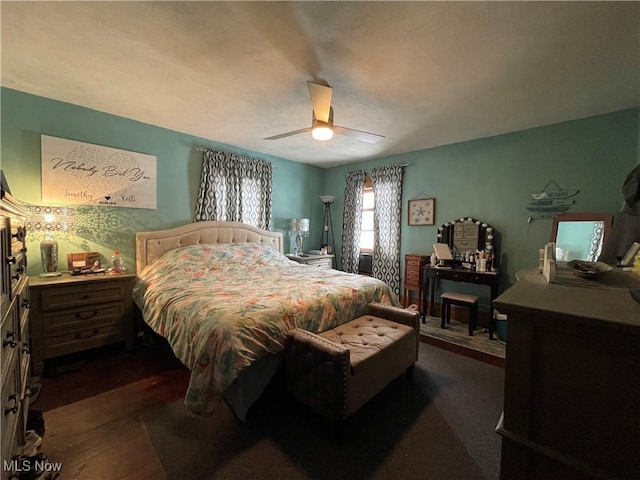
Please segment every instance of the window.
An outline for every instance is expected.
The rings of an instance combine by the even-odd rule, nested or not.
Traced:
[[[360,251],[363,253],[369,253],[373,252],[374,244],[374,205],[375,201],[371,178],[367,176],[365,178],[363,194],[363,204],[361,230],[360,243]]]

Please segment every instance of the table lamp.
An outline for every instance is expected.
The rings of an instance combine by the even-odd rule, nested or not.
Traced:
[[[67,233],[71,230],[73,225],[72,220],[73,211],[65,207],[33,206],[28,207],[31,214],[27,223],[27,233],[44,233],[44,237],[40,243],[40,249],[43,272],[40,277],[52,277],[59,276],[62,274],[58,270],[58,243],[55,237],[56,233],[60,232]]]
[[[303,254],[303,238],[309,236],[309,219],[301,218],[303,219],[293,218],[290,223],[290,230],[295,237],[294,252],[295,256],[299,256]]]

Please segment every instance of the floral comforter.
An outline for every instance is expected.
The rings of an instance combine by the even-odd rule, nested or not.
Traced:
[[[140,272],[134,290],[134,300],[141,310],[146,323],[168,340],[175,354],[192,372],[185,403],[195,413],[208,415],[213,412],[226,388],[252,363],[265,355],[283,351],[289,331],[297,327],[319,333],[363,314],[370,301],[399,305],[397,298],[384,282],[372,278],[314,266],[302,265],[290,260],[272,247],[261,243],[200,245],[182,247],[165,253]]]

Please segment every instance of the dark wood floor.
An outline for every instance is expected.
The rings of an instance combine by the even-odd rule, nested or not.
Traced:
[[[122,346],[117,345],[55,360],[47,363],[40,394],[30,408],[43,411],[46,427],[41,449],[51,462],[63,462],[60,480],[70,479],[111,480],[163,479],[167,477],[140,420],[141,414],[164,404],[172,403],[184,397],[190,373],[174,356],[162,339],[157,338],[146,346],[139,343],[131,354],[124,353]],[[454,345],[451,349],[465,355],[469,353],[458,351]]]
[[[155,344],[146,347],[140,346],[131,354],[122,353],[122,347],[93,350],[83,357],[66,358],[68,364],[78,367],[77,371],[61,374],[51,378],[43,377],[41,393],[30,408],[43,410],[46,428],[41,449],[51,462],[63,462],[60,479],[96,480],[131,479],[164,479],[165,474],[140,420],[140,415],[148,410],[183,398],[188,382],[189,372],[163,345]],[[58,361],[50,370],[60,371],[62,363]]]

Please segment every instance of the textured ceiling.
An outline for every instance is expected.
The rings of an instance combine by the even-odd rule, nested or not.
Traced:
[[[6,87],[98,110],[266,154],[324,167],[371,159],[640,106],[640,2],[166,2],[1,2],[1,84]],[[306,81],[325,82],[332,86],[335,124],[386,136],[375,146],[338,136],[327,142],[317,142],[307,133],[270,142],[262,138],[310,126],[312,111]]]

